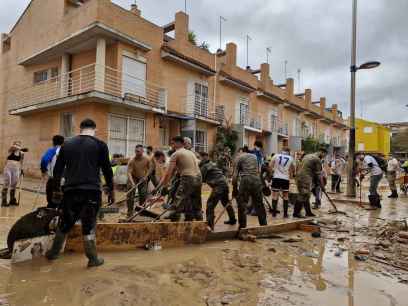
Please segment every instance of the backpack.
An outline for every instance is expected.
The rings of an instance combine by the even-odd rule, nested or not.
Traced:
[[[383,158],[379,156],[373,155],[375,156],[373,156],[376,161],[378,164],[378,165],[383,172],[387,172],[387,165],[388,167],[387,161]]]

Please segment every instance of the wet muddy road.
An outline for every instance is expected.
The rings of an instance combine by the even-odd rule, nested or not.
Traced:
[[[149,305],[263,305],[364,306],[368,305],[385,306],[408,305],[408,273],[370,260],[359,262],[349,250],[360,248],[362,243],[369,240],[359,228],[389,219],[400,220],[408,215],[408,199],[387,203],[381,212],[364,211],[344,205],[338,205],[343,210],[347,210],[349,217],[329,215],[327,223],[340,221],[341,226],[355,232],[355,236],[331,230],[323,231],[323,238],[312,238],[310,233],[294,232],[281,235],[283,239],[262,239],[255,242],[225,241],[197,246],[156,251],[137,250],[133,252],[103,254],[107,264],[97,269],[87,270],[85,257],[80,254],[64,254],[59,261],[50,263],[43,259],[12,266],[8,260],[0,260],[0,305],[25,306],[114,306]],[[4,247],[8,229],[19,216],[32,208],[27,206],[0,210],[1,223],[0,227],[1,243]],[[33,195],[26,193],[24,204],[32,200]],[[290,236],[297,242],[288,243],[283,241]]]

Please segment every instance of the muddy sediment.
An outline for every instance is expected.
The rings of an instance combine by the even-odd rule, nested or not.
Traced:
[[[384,203],[383,211],[367,211],[342,204],[338,207],[347,212],[347,216],[329,215],[320,218],[321,238],[312,238],[311,232],[295,232],[280,234],[272,239],[257,239],[254,243],[240,240],[213,242],[197,246],[149,251],[136,250],[131,252],[109,253],[102,254],[107,262],[104,266],[91,270],[85,269],[87,259],[81,254],[64,254],[59,261],[51,263],[42,258],[13,266],[8,260],[0,260],[0,305],[33,306],[82,306],[181,305],[304,305],[323,306],[408,305],[407,291],[408,271],[396,267],[404,262],[397,254],[404,254],[405,244],[399,240],[399,232],[404,230],[403,220],[408,212],[403,205],[408,205],[408,199],[401,199],[397,201]],[[4,247],[7,231],[17,218],[32,208],[23,206],[18,208],[0,210],[1,223],[0,227],[1,243]],[[369,250],[361,262],[355,258],[357,251]],[[32,195],[24,193],[25,204],[31,200]],[[383,263],[373,260],[381,257]]]

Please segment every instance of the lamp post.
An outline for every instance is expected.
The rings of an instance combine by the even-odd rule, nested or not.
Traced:
[[[222,16],[219,16],[219,41],[220,39],[219,44],[219,49],[221,52],[222,48],[222,24],[223,20],[224,22],[228,20]]]
[[[354,177],[355,155],[355,108],[356,86],[356,71],[363,69],[372,69],[378,67],[380,64],[380,62],[374,61],[367,62],[359,66],[356,66],[357,32],[357,0],[353,0],[352,27],[352,42],[351,65],[350,69],[351,73],[351,82],[350,117],[350,129],[349,138],[348,173],[347,196],[352,197],[356,197],[356,191]]]

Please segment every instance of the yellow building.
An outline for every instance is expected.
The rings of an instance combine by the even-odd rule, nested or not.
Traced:
[[[356,119],[356,150],[365,152],[374,153],[380,153],[387,156],[390,152],[390,129],[378,123],[373,122],[361,119]]]

